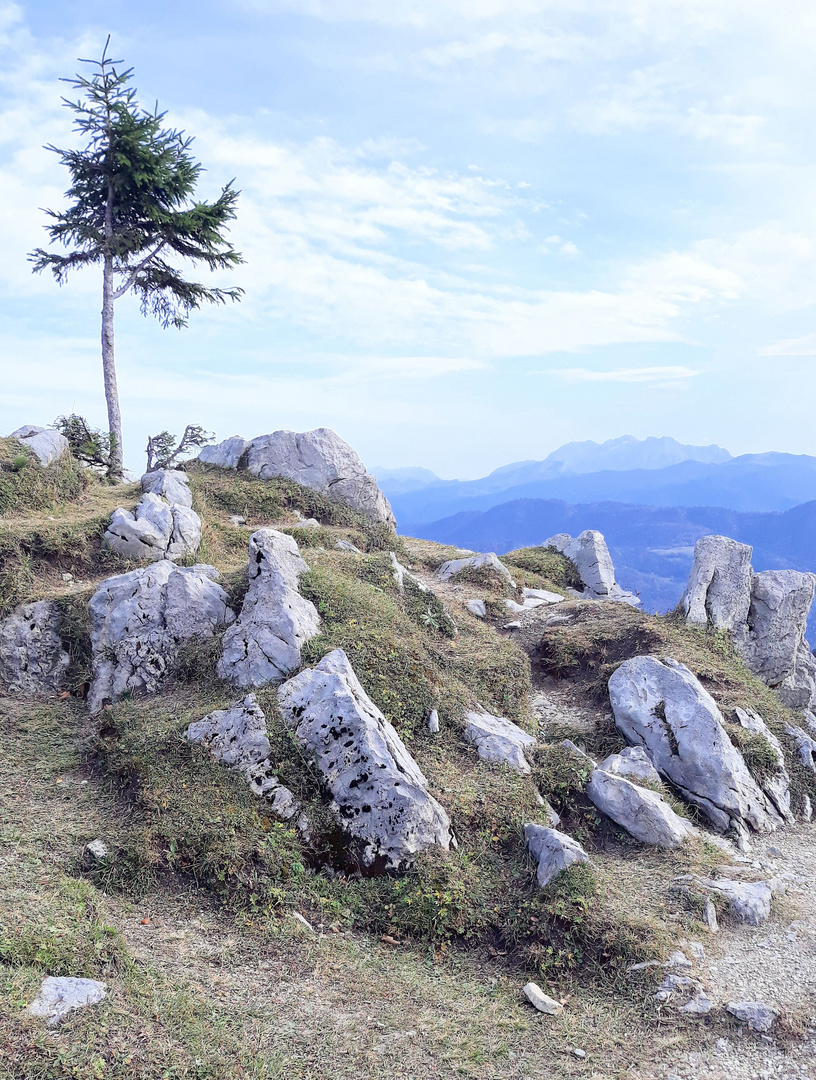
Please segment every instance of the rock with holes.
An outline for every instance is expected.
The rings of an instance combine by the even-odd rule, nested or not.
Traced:
[[[63,648],[60,634],[61,614],[57,605],[49,600],[21,604],[8,616],[0,621],[0,682],[10,691],[16,694],[37,696],[50,694],[62,688],[70,658]]]
[[[10,434],[10,438],[14,438],[25,448],[33,453],[41,466],[45,467],[61,459],[64,454],[70,450],[68,440],[58,431],[35,425],[25,425]]]
[[[98,1003],[106,997],[106,984],[92,979],[68,977],[46,977],[42,982],[37,996],[28,1008],[29,1014],[44,1018],[49,1026],[54,1026],[60,1023],[69,1012]]]
[[[783,703],[793,708],[807,708],[816,703],[816,661],[805,638],[808,615],[813,601],[816,575],[789,570],[759,572],[753,576],[746,632],[736,640],[738,650],[749,667],[768,685],[777,690]]]
[[[586,788],[586,793],[594,805],[636,839],[643,843],[669,849],[677,847],[694,833],[689,822],[677,815],[659,793],[636,785],[624,777],[610,774],[596,768]]]
[[[193,638],[209,638],[234,620],[234,614],[228,606],[226,592],[217,584],[218,572],[205,564],[181,569],[166,559],[146,567],[102,581],[89,604],[94,674],[88,701],[91,712],[96,714],[107,703],[117,700],[127,694],[154,693],[170,673],[184,643]]]
[[[608,756],[597,767],[604,772],[612,775],[624,777],[629,780],[656,784],[661,784],[661,778],[642,746],[628,746],[619,752]]]
[[[601,533],[596,530],[585,530],[578,537],[574,538],[565,533],[555,535],[544,542],[543,546],[554,548],[574,563],[584,585],[583,599],[612,600],[625,602],[633,606],[640,605],[640,600],[634,594],[621,588],[616,582],[614,566],[605,539]]]
[[[721,832],[732,830],[742,836],[749,828],[758,832],[774,830],[784,819],[750,774],[742,757],[728,737],[720,711],[712,698],[687,667],[673,660],[642,656],[625,661],[609,679],[610,698],[617,726],[629,743],[644,748],[660,774],[671,782],[683,797],[698,806],[714,827]]]
[[[227,469],[237,470],[249,447],[251,441],[239,436],[233,436],[217,444],[206,446],[199,452],[198,460],[205,464]]]
[[[794,820],[791,810],[790,778],[786,767],[783,749],[778,739],[769,729],[760,715],[752,710],[747,710],[737,707],[735,711],[736,720],[744,729],[764,739],[768,745],[775,760],[775,769],[769,771],[760,781],[761,787],[783,819],[789,822]]]
[[[752,550],[750,546],[720,535],[708,535],[697,540],[694,551],[694,560],[687,587],[681,602],[687,624],[701,626],[711,625],[716,628],[741,633],[747,620],[751,597],[752,569],[751,564]]]
[[[489,552],[444,562],[437,572],[437,576],[440,581],[446,582],[467,570],[482,570],[495,573],[512,587],[516,587],[509,570],[499,559],[495,553]]]
[[[201,744],[207,747],[216,761],[238,769],[245,770],[269,757],[270,747],[267,733],[265,716],[254,695],[249,694],[242,701],[236,702],[226,709],[214,711],[188,727],[185,732],[185,738],[192,742]]]
[[[347,505],[357,513],[373,522],[382,522],[393,526],[395,522],[390,505],[372,475],[368,473],[356,452],[334,432],[325,427],[303,433],[282,430],[253,439],[247,449],[247,467],[252,474],[264,479],[282,476],[320,493],[333,502]]]
[[[241,687],[259,686],[285,678],[301,665],[301,647],[319,632],[320,620],[316,609],[298,590],[299,577],[310,568],[300,556],[297,542],[289,535],[268,528],[256,531],[249,539],[249,586],[239,618],[224,636],[222,653],[217,669],[219,677]]]
[[[532,822],[523,826],[526,846],[537,863],[537,881],[540,888],[545,888],[560,872],[577,863],[588,863],[589,859],[582,846],[570,837],[554,828],[548,828]]]
[[[183,506],[188,508],[192,507],[192,494],[189,487],[189,479],[186,473],[179,470],[167,469],[158,469],[142,475],[140,483],[143,492],[158,495],[171,505]]]
[[[494,716],[484,711],[474,711],[466,712],[464,735],[465,740],[475,746],[479,757],[489,762],[507,765],[515,771],[523,775],[529,775],[531,771],[530,767],[524,756],[524,749],[535,744],[536,739],[507,719]]]
[[[344,652],[338,649],[324,657],[315,668],[304,670],[284,684],[278,690],[278,702],[284,722],[319,769],[333,800],[333,807],[341,825],[352,842],[352,853],[365,867],[406,868],[420,852],[436,847],[448,850],[453,840],[450,821],[443,807],[429,794],[427,781],[395,730],[363,690]]]

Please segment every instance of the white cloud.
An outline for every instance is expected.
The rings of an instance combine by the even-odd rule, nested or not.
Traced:
[[[628,368],[611,371],[599,371],[580,367],[561,369],[552,369],[546,373],[569,383],[665,383],[683,381],[700,376],[700,371],[681,366],[653,366],[655,367]]]
[[[781,340],[758,350],[760,355],[771,356],[816,356],[816,332],[799,338]]]

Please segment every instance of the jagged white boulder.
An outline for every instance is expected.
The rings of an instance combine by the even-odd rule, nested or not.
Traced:
[[[209,638],[234,620],[234,614],[227,604],[227,595],[217,583],[218,573],[212,566],[177,567],[168,559],[103,581],[89,603],[94,674],[88,701],[91,712],[96,714],[107,703],[117,700],[127,693],[151,693],[156,691],[170,671],[183,643],[194,637]]]
[[[49,1026],[54,1026],[60,1023],[70,1011],[101,1002],[106,997],[106,984],[92,979],[68,977],[49,977],[43,979],[38,994],[28,1008],[29,1014],[44,1018]]]
[[[189,479],[186,473],[179,470],[165,469],[158,469],[142,475],[140,483],[143,492],[157,495],[163,498],[171,505],[183,506],[188,508],[192,507],[192,493],[189,487]]]
[[[738,633],[747,621],[751,597],[752,568],[751,564],[752,550],[750,546],[720,535],[709,535],[699,538],[695,545],[693,565],[686,590],[681,601],[687,624],[702,626],[711,625],[718,628]]]
[[[543,546],[554,548],[574,563],[585,587],[582,597],[589,599],[622,601],[634,606],[640,605],[640,600],[634,594],[621,588],[616,582],[614,566],[604,537],[598,530],[584,530],[576,539],[565,533],[558,534],[545,541]]]
[[[35,425],[24,425],[11,433],[11,438],[15,438],[24,447],[31,451],[36,457],[42,467],[46,467],[61,458],[69,449],[68,440],[58,431]]]
[[[468,711],[465,716],[465,728],[463,734],[465,740],[476,747],[479,757],[489,762],[505,764],[522,775],[530,775],[531,769],[523,754],[525,748],[536,744],[536,739],[507,719],[494,716],[484,711]]]
[[[792,822],[790,784],[790,778],[786,768],[783,749],[778,739],[770,730],[761,716],[753,710],[747,710],[737,707],[735,711],[737,722],[746,730],[765,739],[772,751],[776,760],[776,771],[761,780],[762,789],[771,800],[782,818]]]
[[[114,511],[103,538],[104,547],[122,557],[137,560],[175,560],[197,553],[201,538],[201,522],[197,514],[190,508],[179,504],[170,505],[156,493],[144,494],[133,513],[120,507]]]
[[[599,769],[612,775],[625,777],[630,780],[657,784],[661,783],[661,779],[650,758],[641,746],[627,746],[620,752],[610,755],[598,765]]]
[[[783,702],[793,708],[807,708],[816,701],[816,663],[805,637],[808,614],[813,601],[816,575],[792,570],[776,570],[753,575],[750,607],[747,618],[747,632],[737,642],[737,648],[750,668],[768,685],[777,690]]]
[[[494,552],[489,552],[444,562],[437,572],[437,578],[444,583],[455,577],[467,569],[495,571],[500,577],[504,578],[511,587],[515,588],[515,583],[507,567],[502,563]]]
[[[61,614],[56,604],[48,600],[21,604],[8,616],[0,621],[0,681],[9,691],[24,695],[41,695],[55,692],[62,687],[70,658],[63,648],[60,634]]]
[[[567,835],[553,828],[548,828],[532,822],[524,826],[525,843],[533,858],[537,860],[537,881],[540,888],[545,888],[558,873],[577,863],[589,863],[588,855],[579,843]]]
[[[236,470],[239,466],[250,444],[250,440],[247,440],[240,436],[233,436],[217,444],[205,446],[198,455],[198,460],[205,464]]]
[[[301,433],[282,430],[253,439],[247,449],[247,466],[250,472],[262,479],[283,476],[324,495],[333,502],[343,503],[370,520],[394,525],[394,517],[389,503],[373,476],[367,472],[357,453],[334,432],[326,428],[319,428],[312,431]]]
[[[699,807],[714,827],[722,833],[732,829],[743,836],[747,827],[759,832],[773,830],[784,820],[750,774],[742,757],[730,741],[718,706],[689,669],[674,660],[643,656],[624,661],[609,679],[610,698],[617,726],[630,744],[643,746],[660,774],[668,779],[685,798]]]
[[[324,657],[315,668],[305,670],[279,687],[278,702],[283,720],[320,770],[333,799],[333,805],[344,831],[358,843],[362,865],[406,868],[418,853],[437,846],[448,851],[453,839],[450,821],[445,810],[429,793],[427,781],[393,727],[365,693],[344,652],[338,649]]]
[[[222,654],[217,669],[219,677],[241,687],[258,686],[285,678],[301,665],[301,647],[319,632],[320,620],[315,606],[299,594],[298,587],[299,577],[310,568],[300,556],[297,542],[289,535],[268,528],[256,531],[249,539],[249,586],[238,621],[224,634]]]
[[[690,823],[677,815],[659,793],[636,785],[624,777],[611,774],[595,769],[586,788],[586,793],[594,805],[636,839],[643,843],[669,849],[677,847],[694,833]]]

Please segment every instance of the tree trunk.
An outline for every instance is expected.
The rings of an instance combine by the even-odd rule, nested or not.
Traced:
[[[103,296],[101,340],[104,384],[108,416],[108,424],[111,441],[108,475],[110,479],[118,481],[123,477],[123,450],[121,417],[119,404],[114,351],[114,278],[112,253],[109,249],[105,253],[103,267]],[[112,212],[113,208],[113,189],[109,184],[107,196],[104,225],[106,241],[111,239],[113,232]]]

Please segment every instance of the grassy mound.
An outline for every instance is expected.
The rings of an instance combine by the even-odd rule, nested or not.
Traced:
[[[43,468],[34,454],[14,438],[0,438],[0,518],[6,516],[17,516],[28,511],[59,507],[80,497],[90,482],[87,473],[69,452],[59,460]]]

